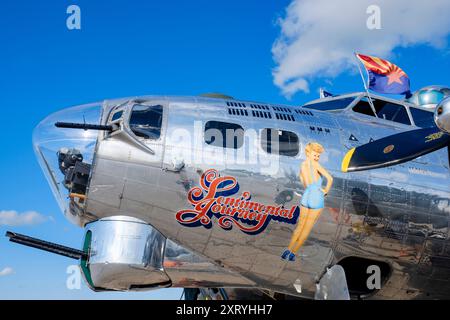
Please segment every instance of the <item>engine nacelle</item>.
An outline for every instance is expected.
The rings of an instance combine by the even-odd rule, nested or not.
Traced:
[[[450,134],[450,97],[448,97],[440,102],[436,108],[434,118],[436,124],[439,129],[448,134]]]

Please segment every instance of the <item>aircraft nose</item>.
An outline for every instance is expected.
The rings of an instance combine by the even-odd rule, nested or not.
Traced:
[[[90,170],[94,156],[96,143],[99,131],[65,128],[56,128],[55,123],[59,122],[82,123],[100,124],[102,108],[101,102],[93,104],[81,105],[61,110],[48,116],[37,125],[33,133],[33,147],[42,170],[62,211],[69,220],[76,224],[80,224],[78,212],[83,210]]]
[[[449,134],[450,134],[450,97],[448,97],[441,101],[437,106],[435,112],[435,116],[434,114],[436,124],[441,130]]]

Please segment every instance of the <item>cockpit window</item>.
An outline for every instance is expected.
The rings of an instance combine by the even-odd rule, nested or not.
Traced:
[[[354,106],[352,110],[355,112],[375,117],[375,114],[370,104],[366,98],[363,98]]]
[[[136,136],[141,137],[145,139],[150,139],[155,140],[160,138],[161,132],[162,121],[163,111],[163,107],[160,105],[147,106],[145,105],[135,105],[132,109],[130,120],[129,124],[131,129]]]
[[[373,110],[368,99],[367,98],[363,98],[353,107],[353,111],[359,113],[371,116],[404,124],[411,125],[409,117],[405,107],[403,105],[395,104],[390,102],[377,99],[371,99],[376,112],[376,116]]]
[[[339,110],[344,109],[356,98],[352,97],[347,98],[339,99],[322,102],[321,102],[305,105],[302,107],[323,111]]]
[[[405,107],[401,105],[381,100],[374,100],[374,104],[377,114],[378,118],[389,120],[407,125],[411,125],[408,114]]]
[[[416,126],[425,128],[432,127],[435,125],[434,118],[434,113],[432,112],[427,111],[415,108],[410,108],[410,111]]]

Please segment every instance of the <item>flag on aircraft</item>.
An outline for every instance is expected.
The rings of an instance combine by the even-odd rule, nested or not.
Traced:
[[[398,66],[386,60],[376,57],[360,54],[356,54],[357,58],[362,62],[368,73],[369,79],[368,89],[381,93],[388,94],[405,94],[407,97],[411,95],[410,90],[410,80],[406,73]]]

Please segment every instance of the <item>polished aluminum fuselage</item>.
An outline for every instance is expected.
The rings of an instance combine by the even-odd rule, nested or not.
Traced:
[[[387,298],[450,297],[450,260],[449,223],[450,205],[449,166],[447,150],[441,150],[407,163],[388,168],[358,173],[341,173],[341,160],[350,148],[394,133],[416,128],[344,110],[340,112],[323,112],[297,107],[248,102],[242,107],[227,105],[227,100],[196,97],[141,97],[141,104],[161,104],[164,108],[161,136],[159,140],[145,141],[134,136],[126,124],[134,99],[104,101],[102,123],[108,123],[111,111],[121,104],[124,111],[123,121],[119,124],[121,129],[110,133],[99,133],[84,214],[73,212],[79,225],[105,217],[120,215],[134,217],[146,222],[161,232],[166,238],[203,257],[216,266],[237,275],[233,286],[252,286],[289,294],[313,297],[317,282],[328,267],[348,256],[364,257],[389,263],[392,271],[389,279],[377,293],[376,297]],[[235,228],[224,230],[214,222],[211,228],[182,226],[175,218],[176,211],[192,207],[187,200],[188,191],[199,184],[199,178],[204,171],[212,168],[238,179],[241,189],[251,192],[253,201],[288,207],[297,205],[304,188],[299,179],[299,166],[305,159],[304,147],[311,141],[318,141],[326,149],[320,161],[334,177],[333,186],[325,200],[325,208],[300,252],[300,258],[295,262],[287,262],[279,257],[288,244],[295,225],[271,221],[263,232],[255,235],[246,234]],[[240,161],[236,150],[220,148],[204,144],[203,131],[205,123],[211,120],[231,122],[258,133],[265,128],[275,128],[295,132],[300,140],[300,151],[295,158],[268,154],[261,148],[257,135],[251,136],[243,143],[257,144],[255,161]],[[257,116],[251,111],[262,111],[258,106],[266,106],[271,118]],[[174,163],[181,162],[185,165],[181,170],[174,170]],[[301,282],[301,294],[292,284]],[[230,109],[247,109],[247,115]],[[274,170],[260,170],[275,163]],[[197,277],[196,284],[202,287],[201,277]]]

